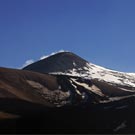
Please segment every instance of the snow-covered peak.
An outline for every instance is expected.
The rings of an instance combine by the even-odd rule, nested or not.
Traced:
[[[66,75],[82,77],[90,79],[98,79],[98,80],[107,82],[111,84],[120,85],[122,85],[130,87],[135,87],[135,74],[133,73],[126,73],[113,70],[108,69],[91,63],[86,63],[86,65],[84,67],[76,69],[77,68],[74,68],[71,70],[66,71],[66,73],[58,72],[60,73],[51,73],[54,74],[66,74]],[[75,65],[75,63],[72,64]]]
[[[97,79],[101,81],[104,81],[111,84],[115,85],[119,85],[131,87],[135,87],[135,73],[127,73],[111,70],[94,64],[90,63],[82,58],[71,52],[61,50],[61,51],[54,53],[50,54],[52,55],[42,57],[41,60],[40,60],[25,67],[24,70],[31,70],[36,72],[53,74],[57,74],[75,76],[82,77],[90,79]]]
[[[135,77],[135,73],[127,73],[127,74]]]
[[[107,82],[118,84],[122,85],[131,86],[135,87],[135,76],[127,73],[121,72],[116,71],[108,69],[92,64],[88,64],[88,71],[92,72],[90,73],[92,78],[95,78],[106,81]],[[92,70],[89,69],[92,68]]]

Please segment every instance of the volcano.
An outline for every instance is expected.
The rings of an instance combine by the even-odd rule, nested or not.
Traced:
[[[84,67],[86,64],[88,62],[75,54],[70,52],[59,52],[61,53],[56,53],[56,54],[39,61],[36,62],[23,68],[25,70],[30,70],[38,72],[43,73],[62,72],[64,73],[75,68],[78,69]]]
[[[0,68],[0,129],[5,133],[135,133],[135,121],[134,117],[135,109],[135,74],[131,73],[125,73],[112,70],[90,63],[77,55],[71,52],[60,52],[41,60],[27,66],[22,69],[18,70],[19,69]]]
[[[70,52],[61,52],[44,59],[27,66],[28,67],[26,67],[22,69],[27,70],[42,73],[46,73],[54,75],[60,75],[76,77],[81,78],[88,80],[94,80],[94,82],[99,82],[103,84],[106,84],[112,87],[115,87],[115,89],[120,89],[121,92],[118,90],[111,91],[111,89],[105,88],[105,86],[104,85],[102,89],[104,89],[102,95],[108,93],[110,97],[110,95],[117,95],[117,93],[126,93],[127,96],[127,93],[133,94],[135,91],[135,75],[133,74],[120,72],[104,68],[103,67],[92,64],[78,56],[77,55]],[[76,81],[74,80],[73,82],[75,83]],[[82,84],[79,82],[81,85],[85,85],[83,84]]]

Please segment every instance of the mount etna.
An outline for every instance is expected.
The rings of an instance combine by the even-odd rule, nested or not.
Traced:
[[[135,110],[135,73],[128,73],[120,72],[108,69],[92,64],[80,57],[73,53],[69,52],[59,52],[29,65],[22,69],[18,69],[0,68],[0,132],[3,133],[96,133],[135,133],[135,116],[134,118]]]

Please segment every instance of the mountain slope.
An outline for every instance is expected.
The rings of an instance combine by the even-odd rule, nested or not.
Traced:
[[[27,70],[43,73],[46,73],[58,75],[65,75],[81,77],[88,79],[97,79],[101,81],[104,81],[108,83],[113,85],[124,86],[131,88],[129,89],[131,90],[135,88],[135,75],[133,74],[120,72],[104,68],[90,63],[76,55],[70,52],[61,52],[49,57],[34,63],[27,66],[22,69]]]
[[[134,105],[135,107],[135,99],[134,92],[129,91],[125,91],[122,89],[99,80],[95,79],[88,79],[80,77],[71,76],[65,75],[52,75],[37,73],[30,71],[18,70],[14,69],[0,68],[0,128],[2,132],[7,133],[120,133],[127,133],[130,129],[130,133],[135,133],[134,126],[135,125],[134,121],[133,116],[135,112]],[[125,127],[121,127],[122,124]]]
[[[15,133],[37,133],[135,133],[135,122],[134,118],[135,108],[135,79],[134,74],[126,73],[119,72],[110,70],[90,63],[76,55],[72,53],[68,52],[62,52],[49,57],[34,63],[26,67],[22,70],[4,68],[0,68],[0,127],[1,131],[7,131]]]

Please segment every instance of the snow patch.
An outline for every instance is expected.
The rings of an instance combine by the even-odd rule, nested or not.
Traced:
[[[75,62],[73,62],[73,66],[76,67],[77,66]]]
[[[84,67],[80,68],[74,68],[70,70],[67,71],[67,73],[63,73],[59,72],[58,74],[64,74],[72,76],[83,77],[89,79],[96,79],[107,82],[111,84],[120,85],[132,87],[135,87],[135,76],[132,74],[121,72],[115,71],[108,69],[95,65],[91,63],[86,63],[86,65]]]
[[[58,51],[50,53],[52,54],[42,56],[41,58],[40,56],[40,60],[42,60],[49,57],[54,55],[58,53],[65,52],[69,52],[64,50],[60,50]]]
[[[82,86],[87,89],[93,92],[94,93],[95,93],[101,96],[105,96],[104,95],[101,91],[100,89],[99,89],[95,86],[94,85],[90,87],[90,86],[84,83],[77,82],[75,79],[71,79],[72,81],[78,85]]]

